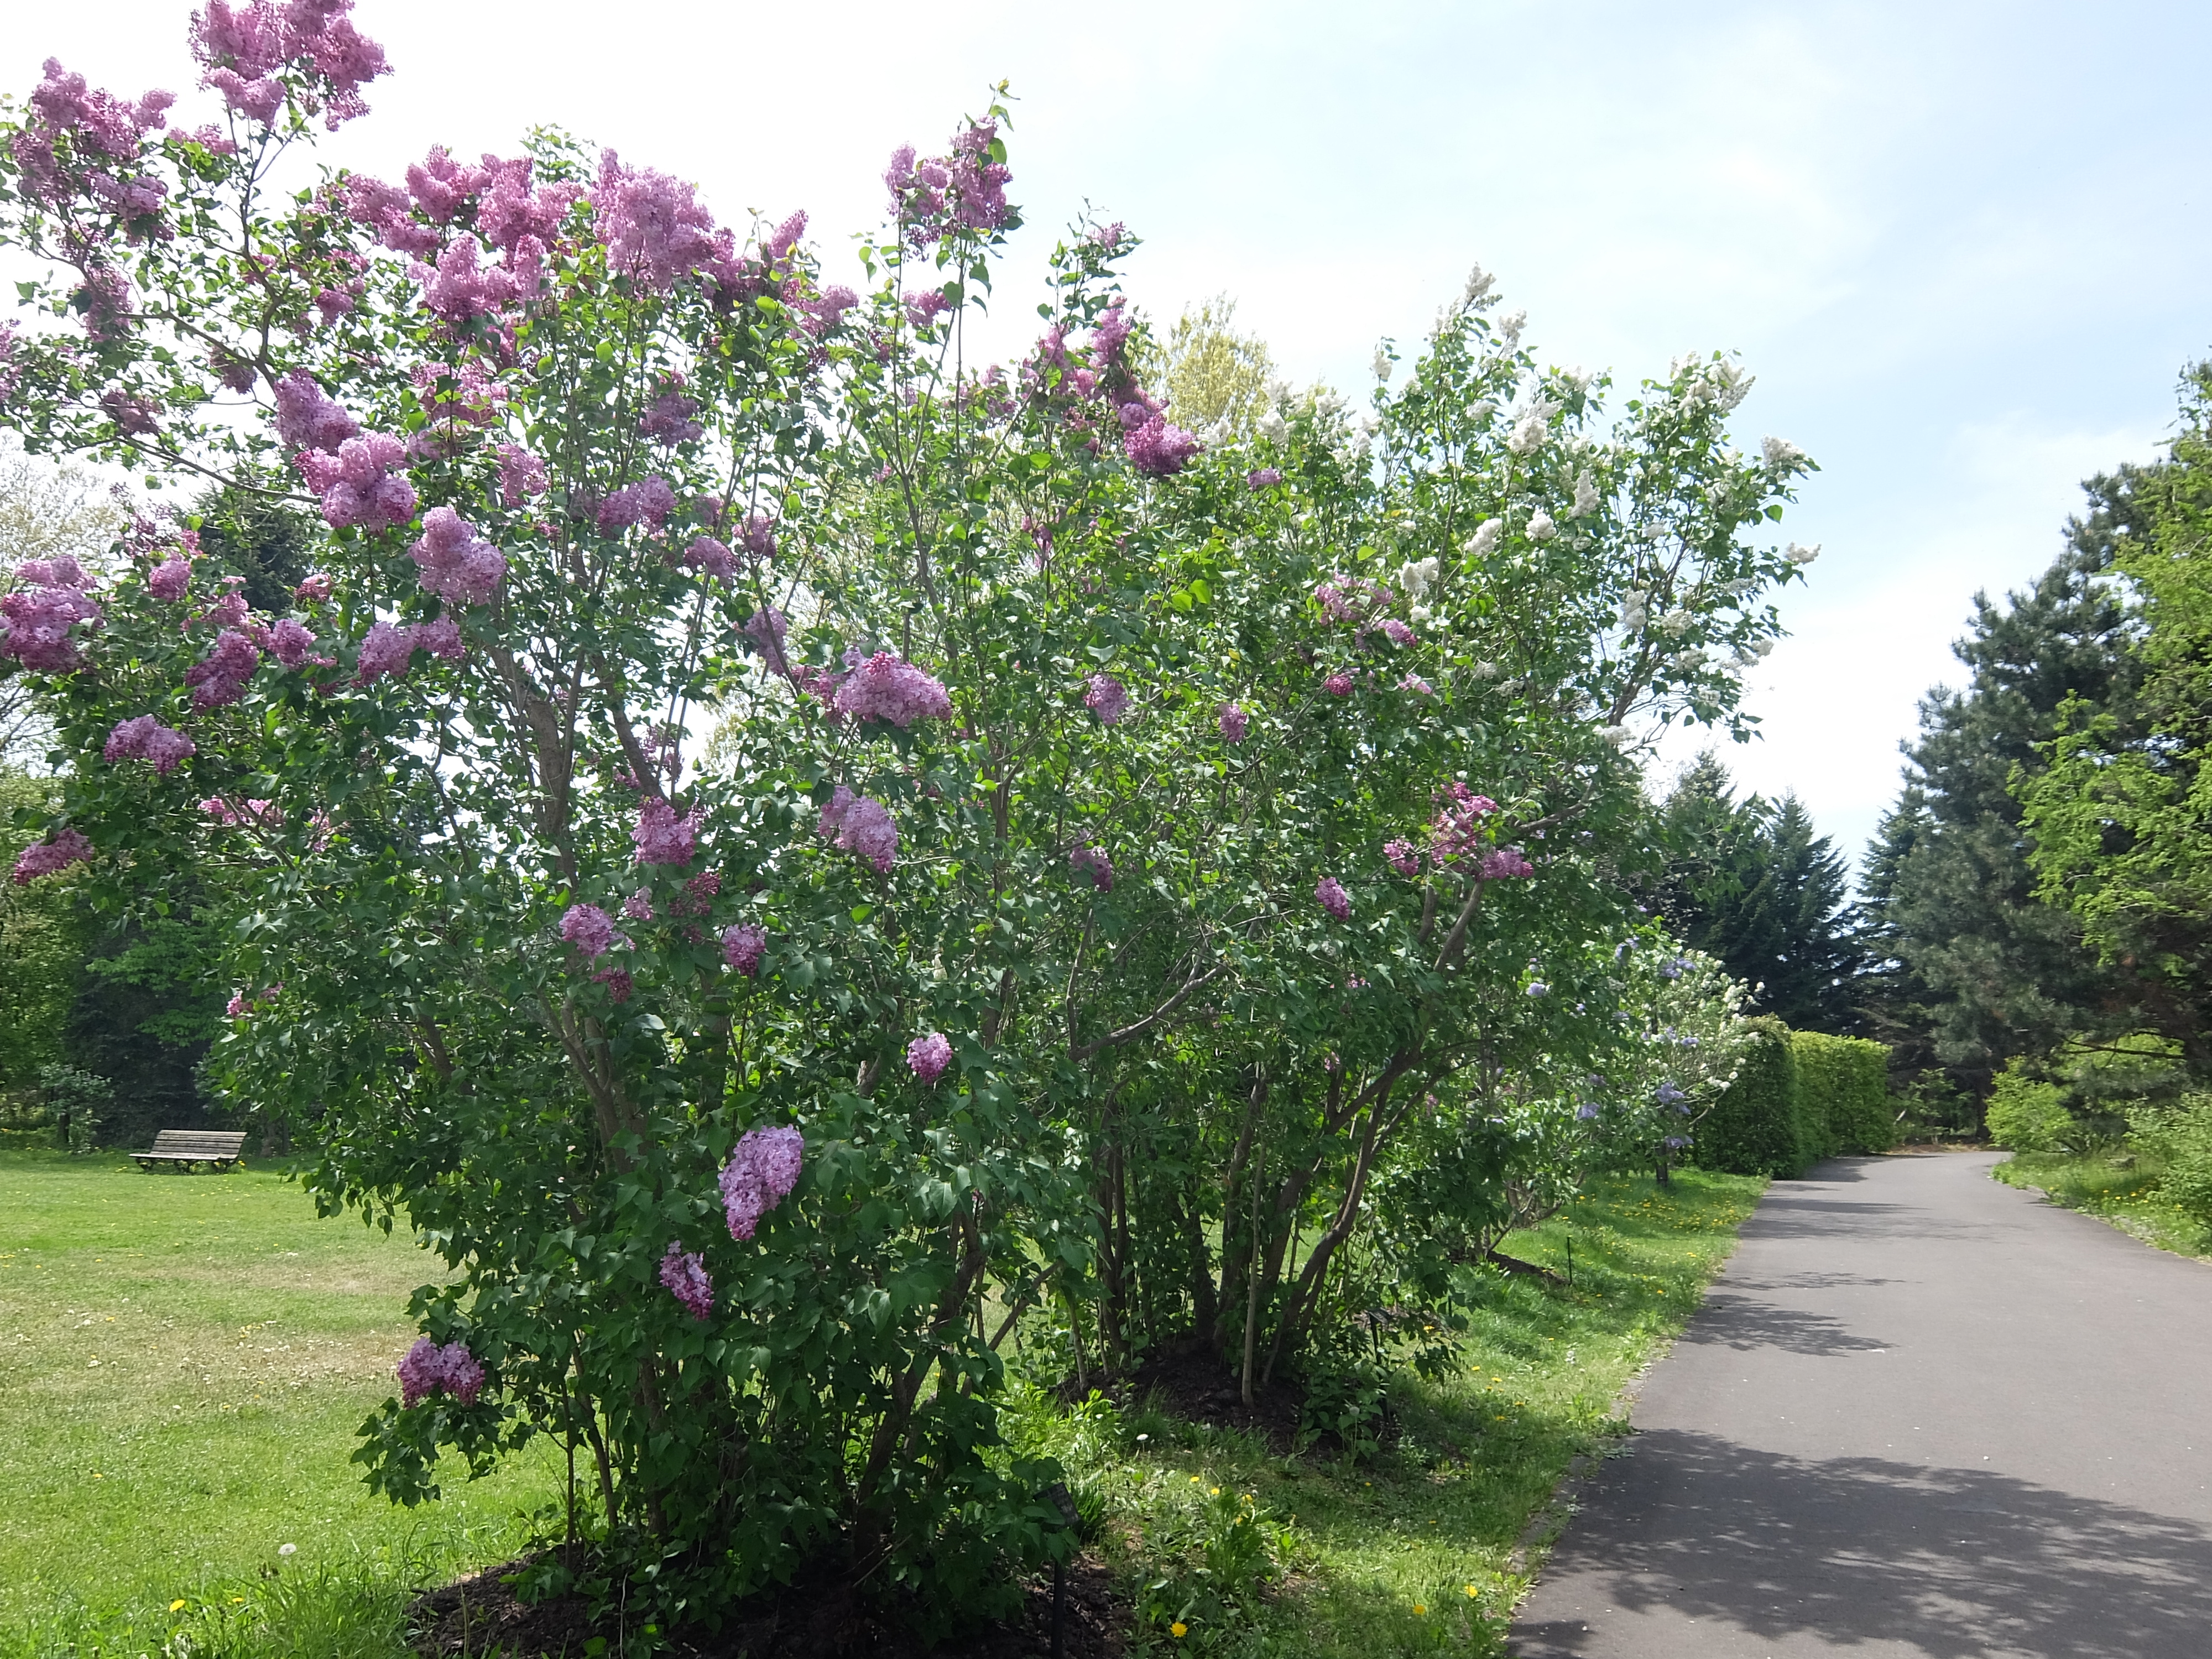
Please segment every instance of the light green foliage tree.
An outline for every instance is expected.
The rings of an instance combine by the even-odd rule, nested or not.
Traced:
[[[1251,438],[1270,406],[1270,385],[1276,371],[1267,344],[1256,335],[1240,333],[1234,327],[1236,300],[1224,294],[1185,309],[1160,347],[1163,376],[1177,420],[1210,437],[1220,441]]]
[[[2212,363],[2196,365],[2183,380],[2180,428],[2166,461],[2139,474],[2133,494],[2136,512],[2113,562],[2140,599],[2142,631],[2129,652],[2142,677],[2133,704],[2103,708],[2087,696],[2071,696],[2060,710],[2047,769],[2023,760],[2012,771],[2012,787],[2023,809],[2038,900],[2070,913],[2098,962],[2125,976],[2141,1024],[2179,1042],[2195,1076],[2212,1074]]]
[[[2033,1079],[2024,1062],[2015,1060],[1994,1079],[1984,1120],[1993,1144],[2019,1152],[2050,1152],[2057,1144],[2058,1136],[2074,1121],[2063,1103],[2057,1085]]]
[[[1699,1125],[1692,1154],[1698,1167],[1739,1174],[1794,1176],[1809,1160],[1796,1052],[1788,1027],[1770,1015],[1748,1019],[1749,1042],[1733,1082],[1719,1097]]]

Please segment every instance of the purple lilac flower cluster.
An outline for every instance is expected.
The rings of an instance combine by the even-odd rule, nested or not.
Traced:
[[[1097,891],[1110,891],[1114,884],[1114,870],[1109,855],[1103,848],[1093,845],[1079,847],[1071,852],[1069,860],[1072,869],[1078,874],[1089,873]]]
[[[803,1168],[804,1140],[799,1129],[786,1126],[755,1127],[740,1137],[718,1180],[732,1238],[743,1241],[752,1239],[761,1217],[775,1207],[794,1188]]]
[[[821,809],[817,832],[841,849],[854,854],[881,874],[888,874],[895,864],[898,843],[897,825],[887,808],[872,798],[855,795],[848,787],[838,785],[830,801]]]
[[[612,536],[630,526],[643,524],[650,531],[658,532],[677,507],[675,493],[666,480],[654,475],[618,489],[599,504],[595,519],[600,534]]]
[[[1129,697],[1126,688],[1119,679],[1110,674],[1097,673],[1089,678],[1085,700],[1086,705],[1103,726],[1114,726],[1124,719],[1129,706]]]
[[[1534,867],[1518,846],[1508,846],[1492,849],[1485,853],[1480,862],[1479,873],[1483,880],[1526,878],[1534,874]]]
[[[186,596],[191,577],[191,565],[183,553],[174,553],[147,574],[146,583],[149,594],[157,599],[169,603],[181,602]]]
[[[684,1251],[680,1241],[671,1241],[659,1267],[659,1282],[699,1321],[708,1318],[713,1306],[713,1285],[701,1253]]]
[[[1432,856],[1439,862],[1454,860],[1481,852],[1486,843],[1482,821],[1499,810],[1494,799],[1471,792],[1464,782],[1454,780],[1437,796],[1437,809],[1430,823]]]
[[[448,507],[433,507],[423,517],[423,535],[410,548],[410,556],[420,568],[419,585],[425,590],[459,605],[483,604],[492,599],[506,573],[508,562],[465,520]]]
[[[859,720],[878,720],[908,729],[918,720],[949,719],[953,709],[945,686],[925,671],[887,652],[878,652],[854,668],[836,690],[830,705],[838,712]]]
[[[1224,740],[1231,744],[1241,744],[1247,736],[1249,722],[1249,714],[1234,703],[1222,705],[1218,712],[1218,728]]]
[[[686,865],[695,857],[696,847],[696,813],[678,817],[670,802],[656,797],[643,803],[632,834],[638,865]]]
[[[94,850],[88,838],[73,828],[63,828],[46,841],[30,844],[19,856],[13,867],[11,879],[16,885],[26,885],[33,880],[58,872],[76,863],[89,863]]]
[[[398,1366],[398,1377],[402,1388],[402,1409],[410,1408],[428,1395],[442,1392],[464,1407],[475,1404],[486,1382],[486,1372],[463,1342],[457,1341],[441,1346],[426,1336],[418,1339]]]
[[[994,233],[1012,223],[1014,211],[1004,195],[1011,170],[991,155],[997,142],[996,122],[988,120],[970,125],[954,137],[948,155],[918,160],[913,145],[902,146],[891,157],[883,178],[890,192],[892,210],[906,228],[908,241],[917,249],[927,247],[951,233]]]
[[[320,110],[329,130],[368,112],[359,88],[389,70],[382,47],[361,35],[348,16],[354,0],[257,0],[239,7],[210,0],[205,12],[194,14],[191,40],[194,55],[204,67],[203,84],[220,93],[231,110],[262,125],[273,122],[289,90],[279,74],[285,70],[312,76],[315,86],[302,98],[311,113]]]
[[[404,676],[410,666],[412,652],[418,647],[443,660],[459,660],[465,652],[458,624],[451,617],[441,617],[426,624],[395,625],[380,621],[374,623],[361,646],[356,664],[358,683],[366,685],[384,676]]]
[[[1334,876],[1327,876],[1319,881],[1315,890],[1316,899],[1330,916],[1340,921],[1348,921],[1351,910],[1350,896]]]
[[[763,927],[753,923],[742,923],[726,927],[721,935],[721,948],[726,963],[740,974],[750,977],[758,975],[767,945],[767,936]]]
[[[617,934],[612,918],[600,907],[581,903],[570,906],[563,914],[559,927],[560,938],[574,945],[586,960],[595,960],[612,948]]]
[[[25,562],[15,568],[16,588],[0,598],[0,659],[15,656],[26,668],[43,672],[66,672],[76,668],[82,659],[70,629],[79,623],[98,627],[103,620],[100,605],[89,595],[91,579],[74,558],[66,557]]]
[[[204,709],[233,705],[243,696],[246,684],[260,665],[260,651],[254,640],[245,632],[227,628],[220,633],[209,656],[186,672],[185,683],[191,690],[195,707]]]
[[[103,757],[111,763],[129,758],[144,759],[151,763],[159,775],[171,773],[185,759],[196,753],[196,745],[191,737],[162,725],[155,715],[146,714],[118,722],[111,732],[103,750]]]
[[[906,1049],[905,1057],[910,1070],[925,1085],[934,1085],[951,1065],[952,1052],[949,1039],[940,1032],[933,1032],[912,1041]]]
[[[1386,860],[1400,875],[1412,877],[1418,874],[1419,865],[1419,853],[1413,843],[1402,838],[1395,838],[1385,843],[1384,850]]]

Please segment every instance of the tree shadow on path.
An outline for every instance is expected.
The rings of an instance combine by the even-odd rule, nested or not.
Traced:
[[[1976,1659],[1996,1651],[2078,1659],[2201,1659],[2212,1650],[2212,1534],[2194,1522],[2082,1497],[1992,1473],[1863,1458],[1812,1461],[1750,1450],[1716,1437],[1670,1429],[1638,1436],[1631,1455],[1608,1462],[1598,1479],[1602,1498],[1571,1525],[1544,1573],[1543,1622],[1516,1623],[1509,1651],[1522,1659],[1680,1651],[1678,1620],[1650,1627],[1652,1645],[1638,1647],[1638,1614],[1666,1607],[1717,1636],[1729,1626],[1765,1639],[1772,1653],[1813,1653],[1878,1641],[1936,1659]]]

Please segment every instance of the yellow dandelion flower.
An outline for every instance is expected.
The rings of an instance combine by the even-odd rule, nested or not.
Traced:
[[[1188,1633],[1188,1626],[1181,1621],[1176,1621],[1170,1625],[1170,1635],[1179,1640]]]
[[[1222,1489],[1217,1486],[1210,1489],[1210,1496],[1219,1496]]]
[[[168,1609],[173,1613],[182,1609],[187,1605],[185,1599],[179,1598],[172,1601]]]
[[[1425,1615],[1426,1611],[1425,1604],[1417,1602],[1413,1606],[1413,1611],[1418,1615]]]
[[[1472,1583],[1468,1583],[1465,1587],[1465,1595],[1470,1599],[1475,1598],[1478,1594],[1477,1586]]]

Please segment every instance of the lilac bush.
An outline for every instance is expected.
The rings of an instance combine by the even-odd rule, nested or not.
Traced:
[[[321,1203],[422,1228],[453,1270],[414,1298],[424,1337],[358,1454],[377,1487],[405,1502],[433,1495],[441,1455],[477,1469],[536,1434],[561,1440],[595,1490],[600,1543],[644,1591],[707,1607],[811,1570],[972,1611],[1068,1541],[1040,1496],[1053,1476],[997,1444],[1006,1308],[1048,1307],[1078,1376],[1191,1333],[1273,1375],[1395,1273],[1428,1287],[1415,1240],[1447,1204],[1472,1215],[1503,1191],[1498,1124],[1614,1048],[1640,793],[1626,744],[1644,724],[1733,719],[1738,670],[1776,629],[1763,595],[1801,567],[1750,540],[1807,464],[1733,452],[1723,423],[1748,383],[1727,359],[1686,360],[1606,422],[1601,383],[1540,368],[1474,283],[1361,424],[1328,393],[1271,395],[1249,440],[1201,439],[1144,381],[1150,356],[1115,272],[1135,244],[1120,225],[1078,224],[1053,252],[1042,332],[1013,363],[975,365],[961,331],[1019,216],[998,109],[887,167],[890,222],[860,246],[866,293],[823,281],[799,215],[739,230],[674,176],[542,133],[520,155],[464,160],[434,146],[398,181],[307,172],[303,148],[386,70],[342,0],[205,11],[191,33],[215,120],[186,131],[163,94],[125,102],[54,66],[0,149],[0,237],[58,269],[6,344],[0,416],[36,448],[88,452],[173,485],[214,477],[308,526],[314,570],[283,604],[257,607],[191,512],[147,513],[118,549],[115,579],[27,566],[0,604],[10,670],[34,678],[76,763],[57,823],[16,864],[18,882],[82,863],[118,904],[158,902],[165,846],[211,848],[246,992],[216,1066],[238,1099],[290,1120]]]

